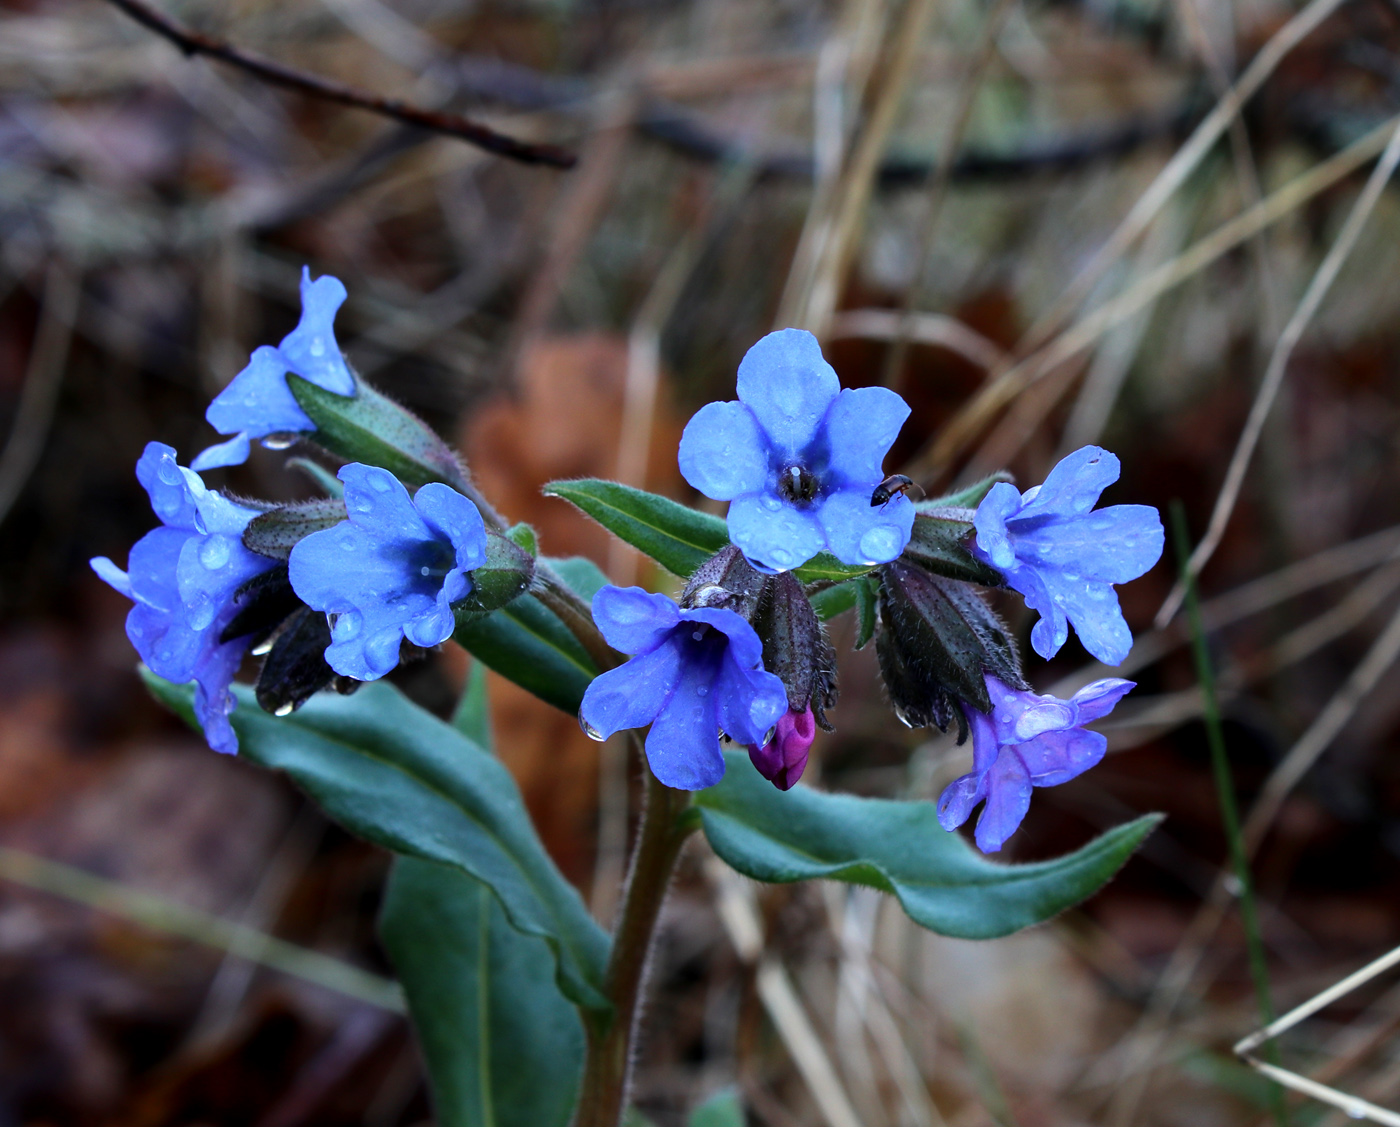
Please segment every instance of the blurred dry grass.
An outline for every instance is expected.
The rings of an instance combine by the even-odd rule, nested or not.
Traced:
[[[1347,220],[1400,109],[1400,8],[1386,0],[1310,4],[1320,23],[1277,60],[1233,127],[1186,165],[1191,133],[1295,15],[1285,0],[1046,0],[1035,4],[874,0],[304,0],[170,5],[187,23],[293,65],[574,149],[582,159],[570,173],[508,163],[465,144],[270,89],[217,63],[187,59],[97,0],[7,0],[0,8],[0,567],[0,839],[383,972],[372,921],[386,858],[324,825],[282,781],[207,754],[140,695],[121,626],[124,605],[86,570],[91,554],[123,555],[151,521],[130,469],[149,438],[191,453],[210,441],[202,408],[258,345],[291,326],[301,263],[347,282],[339,339],[364,374],[460,439],[488,493],[510,516],[537,523],[551,552],[588,551],[617,577],[657,578],[536,488],[552,475],[608,473],[679,495],[673,453],[678,426],[705,399],[729,397],[738,357],[775,319],[816,328],[846,385],[890,382],[914,408],[894,458],[944,482],[1004,463],[1032,482],[1066,449],[1100,440],[1125,462],[1110,501],[1184,502],[1201,536],[1279,334]],[[878,897],[823,886],[756,890],[717,877],[694,847],[668,910],[637,1093],[642,1111],[667,1127],[709,1089],[737,1081],[758,1124],[1253,1125],[1266,1115],[1261,1085],[1227,1050],[1256,1024],[1239,927],[1218,875],[1224,852],[1191,667],[1178,626],[1147,634],[1173,580],[1165,564],[1123,591],[1140,688],[1112,720],[1110,760],[1072,785],[1041,792],[1011,854],[1052,856],[1140,810],[1165,809],[1170,820],[1106,893],[1045,928],[990,944],[922,935]],[[1400,204],[1385,190],[1294,350],[1218,549],[1201,575],[1243,807],[1265,794],[1275,814],[1257,822],[1257,869],[1276,1004],[1285,1009],[1400,941],[1400,677],[1392,667],[1400,516]],[[403,1022],[337,995],[13,885],[0,886],[0,1124],[417,1124],[431,1113]],[[607,911],[628,807],[626,763],[582,739],[571,721],[493,683],[499,742],[564,869]],[[892,724],[867,653],[844,639],[839,731],[816,746],[821,783],[865,793],[929,796],[964,767],[966,750]],[[1400,996],[1383,980],[1335,1004],[1284,1039],[1286,1061],[1395,1107]],[[267,497],[295,497],[306,485],[261,450],[223,484]],[[464,664],[447,656],[403,671],[403,685],[432,708],[449,708]],[[1073,644],[1035,680],[1064,689],[1094,674]],[[1294,1104],[1294,1123],[1330,1122],[1316,1105]],[[1142,237],[1119,245],[1112,233],[1132,213]],[[1175,192],[1150,190],[1183,166]]]

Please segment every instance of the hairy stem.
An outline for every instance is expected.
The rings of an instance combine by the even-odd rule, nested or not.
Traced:
[[[575,1127],[618,1127],[626,1107],[640,1010],[655,928],[680,850],[693,826],[681,818],[690,801],[689,793],[668,788],[646,770],[646,799],[609,961],[605,989],[615,1011],[608,1023],[587,1022],[587,1052]]]

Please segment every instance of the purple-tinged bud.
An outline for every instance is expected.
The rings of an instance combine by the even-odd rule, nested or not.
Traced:
[[[816,723],[810,706],[801,713],[789,710],[778,721],[772,737],[761,747],[754,745],[747,746],[751,760],[760,773],[780,790],[787,791],[799,780],[807,765],[810,747],[815,737]]]

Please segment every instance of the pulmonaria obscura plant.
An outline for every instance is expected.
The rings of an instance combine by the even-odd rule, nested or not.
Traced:
[[[1030,644],[1047,659],[1063,646],[1072,625],[1087,651],[1111,666],[1126,659],[1132,641],[1113,590],[1157,562],[1164,538],[1156,511],[1141,505],[1094,506],[1120,470],[1111,452],[1089,446],[1063,459],[1040,485],[1021,492],[999,475],[945,498],[915,502],[883,463],[910,411],[898,394],[880,387],[842,389],[811,334],[787,328],[758,340],[738,367],[737,400],[705,405],[686,426],[677,456],[683,476],[704,496],[730,504],[725,519],[613,481],[559,481],[547,487],[659,564],[653,589],[612,587],[590,560],[543,555],[533,529],[510,525],[478,492],[458,456],[421,420],[365,383],[341,356],[332,322],[347,293],[337,279],[303,274],[301,324],[276,347],[264,346],[210,406],[207,420],[225,437],[183,468],[173,448],[151,442],[136,466],[160,525],[132,547],[126,571],[102,556],[93,569],[133,603],[126,626],[153,693],[201,728],[210,747],[287,773],[343,825],[397,855],[380,923],[430,1070],[439,1124],[477,1124],[485,1104],[501,1127],[616,1127],[628,1113],[628,1086],[655,923],[682,846],[699,829],[724,863],[760,882],[826,879],[872,885],[894,895],[915,923],[945,935],[989,939],[1041,921],[1094,893],[1155,824],[1152,815],[1109,831],[1066,857],[1025,867],[986,860],[955,833],[981,807],[973,837],[982,853],[998,852],[1028,814],[1033,788],[1063,784],[1101,761],[1107,740],[1089,729],[1134,686],[1118,677],[1095,680],[1064,700],[1031,689],[1014,636],[985,599],[987,588],[1010,588],[1038,615]],[[510,774],[494,759],[477,677],[450,725],[425,712],[382,679],[400,663],[452,640],[550,705],[572,712],[595,740],[625,732],[641,759],[646,797],[618,919],[605,933],[546,854]],[[819,732],[839,721],[835,656],[825,622],[854,611],[858,647],[873,641],[892,714],[907,727],[933,726],[971,744],[972,766],[933,802],[853,798],[799,785]],[[244,462],[255,438],[276,450],[299,444],[321,461],[302,459],[324,496],[286,505],[232,498],[210,488],[199,473]],[[232,684],[249,659],[258,663],[252,690]],[[510,998],[510,1006],[474,1007],[465,998]]]

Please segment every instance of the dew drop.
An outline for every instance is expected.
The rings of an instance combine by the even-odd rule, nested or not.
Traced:
[[[766,746],[772,743],[776,734],[776,726],[773,726],[768,730],[763,739],[760,746]]]
[[[370,483],[373,489],[381,494],[390,492],[392,485],[392,480],[385,472],[378,472],[370,476]]]
[[[288,702],[281,705],[274,710],[274,715],[278,717],[284,717],[289,715],[293,712],[295,707],[293,703]]]
[[[264,656],[270,652],[273,647],[273,640],[269,638],[261,643],[252,648],[250,652],[254,656]]]
[[[1348,1102],[1344,1107],[1344,1112],[1349,1118],[1358,1120],[1366,1117],[1366,1108],[1359,1102]]]
[[[166,484],[173,485],[181,484],[181,474],[173,459],[161,459],[158,465],[157,474],[158,479]]]
[[[356,543],[355,538],[351,535],[347,534],[340,537],[339,544],[342,550],[349,552],[354,551],[356,547]]]
[[[420,576],[427,578],[430,574],[430,568],[426,566],[422,566],[419,570]]]
[[[284,432],[266,436],[261,440],[263,447],[270,450],[279,451],[290,448],[297,440],[296,435]]]
[[[790,566],[793,558],[792,555],[786,548],[779,547],[773,549],[771,554],[773,562],[780,568],[785,569]]]
[[[692,597],[692,605],[699,607],[708,606],[723,600],[727,594],[724,588],[715,584],[706,584],[696,590]]]
[[[197,631],[206,629],[213,621],[215,610],[208,596],[201,595],[194,604],[189,607],[189,613],[188,622],[190,627]]]
[[[764,509],[771,512],[778,512],[782,507],[781,503],[776,497],[769,495],[765,495],[762,499],[761,504]]]
[[[594,727],[581,715],[579,717],[579,724],[584,733],[591,739],[598,742],[603,742],[606,738],[599,730]]]
[[[326,346],[323,338],[318,336],[312,338],[310,346],[310,351],[313,356],[320,357],[324,355],[326,351]]]
[[[363,626],[363,617],[358,611],[351,610],[338,616],[334,629],[337,642],[352,640],[360,634]]]
[[[902,534],[896,526],[886,524],[877,526],[864,533],[859,542],[859,550],[862,557],[869,563],[887,562],[899,554],[902,546]]]
[[[903,709],[896,707],[894,710],[896,718],[906,727],[912,729],[918,727],[908,716]]]
[[[214,571],[222,569],[229,561],[231,550],[228,539],[223,536],[215,535],[209,537],[201,546],[198,553],[200,562],[207,570]]]
[[[703,628],[695,630],[692,634],[692,639],[698,642],[702,640],[705,632]]]
[[[356,497],[351,507],[357,512],[365,514],[373,512],[374,506],[373,501],[366,497],[361,496]]]
[[[133,638],[139,638],[144,637],[145,633],[144,629],[139,626],[129,626],[129,632]]]
[[[709,686],[705,685],[701,685],[696,688],[696,695],[700,697],[704,697],[708,695],[709,691]]]

